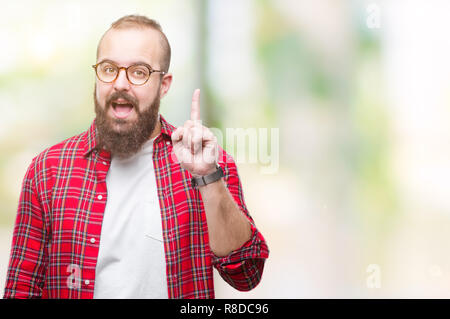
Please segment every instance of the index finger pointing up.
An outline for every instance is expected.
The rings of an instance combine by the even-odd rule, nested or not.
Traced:
[[[194,121],[199,121],[200,119],[200,89],[196,89],[193,94],[191,108],[191,120]]]

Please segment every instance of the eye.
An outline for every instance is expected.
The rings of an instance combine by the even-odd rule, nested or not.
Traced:
[[[116,73],[116,69],[113,65],[106,63],[107,64],[102,64],[101,67],[101,72],[105,74],[112,74]]]
[[[145,78],[148,76],[149,72],[146,66],[138,65],[133,67],[129,70],[132,76],[138,78]]]

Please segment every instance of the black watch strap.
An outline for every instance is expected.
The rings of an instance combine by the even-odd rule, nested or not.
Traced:
[[[192,187],[197,188],[200,186],[203,186],[214,182],[218,180],[223,177],[224,177],[224,173],[221,167],[217,165],[217,170],[214,172],[208,175],[197,177],[193,177],[191,181]]]

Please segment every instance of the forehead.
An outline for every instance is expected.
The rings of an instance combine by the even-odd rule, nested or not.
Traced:
[[[97,61],[98,62],[106,59],[111,60],[121,65],[126,66],[139,61],[148,63],[153,67],[159,67],[159,63],[162,52],[162,49],[160,43],[160,36],[158,31],[148,28],[128,28],[124,29],[111,29],[106,32],[99,45],[99,49]]]

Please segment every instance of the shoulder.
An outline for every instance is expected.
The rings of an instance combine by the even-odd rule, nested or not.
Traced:
[[[59,142],[45,149],[33,158],[29,167],[28,170],[36,173],[45,171],[61,165],[70,165],[75,160],[83,157],[86,149],[86,139],[87,131],[76,135]]]

